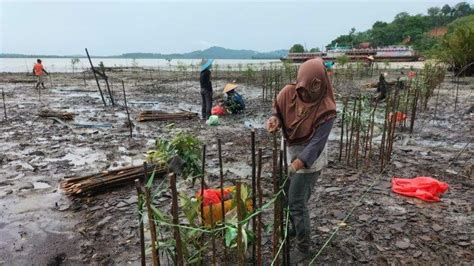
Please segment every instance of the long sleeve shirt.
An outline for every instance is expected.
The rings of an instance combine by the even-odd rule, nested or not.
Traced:
[[[300,159],[304,164],[304,168],[297,171],[297,173],[313,173],[319,171],[327,165],[327,152],[325,147],[331,131],[335,118],[333,118],[328,120],[319,126],[310,140],[306,144],[288,146],[287,151],[287,157],[291,162],[296,159]]]
[[[210,70],[208,68],[200,73],[200,81],[201,89],[209,91],[212,91],[211,74]]]

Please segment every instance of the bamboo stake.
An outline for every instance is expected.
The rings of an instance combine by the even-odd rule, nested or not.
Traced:
[[[152,261],[154,266],[159,266],[160,264],[159,255],[157,251],[157,240],[156,227],[155,227],[153,211],[151,207],[152,202],[151,201],[151,194],[150,189],[149,187],[145,187],[145,191],[146,205],[148,216],[148,225],[149,223],[152,245]],[[148,176],[148,170],[147,165],[148,164],[144,163],[144,172],[145,182],[147,182]]]
[[[146,259],[145,246],[144,233],[143,212],[143,205],[139,203],[141,201],[143,197],[143,193],[141,187],[141,185],[139,179],[135,179],[135,186],[137,191],[137,195],[139,207],[139,216],[138,214],[139,222],[139,228],[140,242],[141,260],[141,264],[142,266],[146,265]]]
[[[204,200],[205,178],[205,166],[206,150],[206,146],[207,145],[203,144],[202,149],[202,165],[201,172],[202,170],[201,181],[201,202],[200,206],[201,214],[202,224],[203,226],[205,222],[204,215]],[[194,184],[193,185],[194,187]]]
[[[367,167],[371,166],[370,165],[370,162],[372,150],[372,145],[373,133],[375,121],[375,114],[377,109],[378,103],[379,102],[376,102],[374,108],[372,115],[370,129],[370,134],[368,142],[369,143],[368,150],[368,156],[366,157]]]
[[[339,161],[343,160],[342,159],[342,155],[344,143],[344,125],[345,115],[347,108],[348,100],[346,96],[346,100],[345,98],[342,114],[341,127],[340,147],[339,154]]]
[[[349,144],[349,149],[347,153],[347,165],[350,165],[350,160],[351,156],[350,156],[352,148],[352,143],[355,120],[356,120],[355,117],[357,102],[357,98],[355,98],[352,112],[351,121],[350,131]]]
[[[256,241],[257,265],[259,266],[263,265],[262,256],[262,245],[261,247],[262,241],[262,215],[260,212],[257,216],[257,232]],[[258,161],[257,178],[258,202],[258,208],[261,208],[263,205],[263,192],[261,187],[261,183],[262,161],[262,150],[263,149],[259,148],[258,153]]]
[[[222,156],[221,139],[218,139],[218,155],[219,159],[220,177],[220,185],[221,199],[224,199],[224,180],[223,167]],[[221,200],[221,208],[222,220],[222,224],[225,225],[225,205],[224,200]],[[224,258],[227,258],[227,248],[225,244],[225,237],[223,237],[222,242],[223,240],[224,254]],[[225,230],[223,230],[223,234],[225,235]]]
[[[415,94],[413,100],[412,106],[412,110],[410,124],[410,129],[409,133],[412,134],[413,132],[416,115],[417,105],[419,94],[420,89],[418,85],[418,78],[415,83],[416,85],[415,89]]]
[[[216,254],[217,256],[216,249],[215,238],[214,233],[211,233],[211,237],[212,253],[212,265],[217,265],[216,260]],[[214,228],[213,213],[213,204],[211,204],[209,205],[210,213],[210,218],[211,228]]]
[[[242,226],[241,222],[243,219],[243,204],[241,196],[241,183],[237,181],[236,186],[236,194],[237,200],[236,198],[237,206],[237,214],[238,220],[237,231],[237,242],[238,258],[238,262],[239,266],[241,266],[245,265],[245,254],[243,245],[242,234]]]
[[[132,127],[132,123],[130,118],[130,114],[128,108],[126,96],[124,82],[122,79],[121,83],[122,82],[123,93],[124,99],[124,104],[125,106],[128,119],[129,128],[130,134],[130,138],[133,138]]]
[[[101,98],[103,102],[104,106],[107,106],[105,99],[103,95],[103,93],[100,87],[100,86],[95,69],[93,65],[87,49],[86,47],[85,49],[86,53],[91,66],[92,71],[94,75],[96,81],[100,94]]]
[[[280,235],[280,220],[279,222],[280,217],[279,198],[276,198],[274,205],[274,218],[272,242],[272,257],[275,258],[278,253],[278,247]],[[272,172],[273,180],[273,189],[274,195],[278,195],[277,194],[279,190],[279,186],[278,169],[278,158],[276,138],[276,134],[273,134],[273,174]],[[279,260],[276,260],[276,265],[280,265]]]
[[[252,175],[252,205],[255,210],[256,202],[256,158],[255,137],[255,131],[256,130],[252,129],[251,134],[251,147]],[[257,225],[256,217],[255,215],[252,219],[252,230],[253,234],[255,234]],[[252,258],[255,258],[256,254],[256,247],[254,244],[252,247]]]
[[[171,210],[173,218],[173,224],[175,225],[174,230],[174,238],[176,242],[176,254],[175,261],[176,265],[181,266],[183,266],[185,261],[184,261],[180,231],[178,225],[179,225],[178,208],[179,208],[178,203],[178,197],[176,185],[176,176],[173,172],[169,174],[170,182],[170,186],[172,193],[172,203]]]
[[[385,115],[384,124],[381,142],[379,158],[380,162],[380,172],[382,172],[384,167],[384,156],[386,136],[386,133],[388,125],[388,120],[390,104],[390,96],[388,96],[386,102],[386,106]]]
[[[6,108],[5,97],[4,89],[2,87],[2,97],[3,103],[4,115],[4,119],[6,120],[8,119],[7,114]]]
[[[360,137],[361,123],[361,116],[362,104],[362,100],[359,95],[358,102],[358,108],[357,119],[356,136],[356,140],[354,149],[355,165],[356,169],[358,168],[359,156]]]

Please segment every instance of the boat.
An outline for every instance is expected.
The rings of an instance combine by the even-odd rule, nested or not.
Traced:
[[[423,61],[423,59],[417,52],[413,50],[411,46],[399,45],[395,45],[393,46],[389,46],[373,48],[352,48],[340,47],[330,48],[323,52],[288,53],[287,57],[282,57],[280,61],[288,61],[296,63],[301,63],[313,58],[320,57],[327,61],[334,61],[341,56],[347,56],[350,61],[365,61],[369,60],[369,56],[373,57],[375,61],[406,62]]]

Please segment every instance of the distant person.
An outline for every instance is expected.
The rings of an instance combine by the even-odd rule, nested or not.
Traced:
[[[296,84],[286,85],[279,93],[274,103],[273,115],[268,119],[266,127],[269,133],[273,133],[281,128],[284,137],[288,143],[287,156],[291,163],[288,168],[288,182],[284,185],[287,193],[291,224],[288,235],[296,237],[296,243],[291,245],[296,248],[290,255],[290,265],[299,263],[311,256],[311,236],[310,217],[307,204],[316,181],[316,178],[320,176],[322,170],[327,164],[326,144],[336,116],[336,105],[332,86],[321,58],[316,58],[304,62],[298,69]]]
[[[235,90],[238,85],[234,83],[230,83],[225,86],[225,87],[223,92],[226,93],[226,98],[224,102],[224,104],[228,112],[228,113],[235,114],[241,113],[245,108],[245,103],[243,97],[238,93]]]
[[[379,77],[379,81],[377,85],[377,92],[379,92],[379,94],[376,99],[376,101],[380,101],[385,99],[387,94],[389,85],[388,84],[385,79],[385,75],[386,77],[387,73],[381,73]]]
[[[37,78],[37,82],[35,88],[36,89],[38,89],[41,83],[43,89],[46,89],[44,85],[44,74],[50,75],[49,74],[44,68],[40,59],[37,59],[37,63],[34,65],[33,72],[33,76],[34,74]]]
[[[211,72],[210,70],[212,66],[213,60],[211,59],[204,59],[201,61],[200,76],[200,81],[202,101],[202,119],[207,120],[211,116],[212,102],[212,97],[213,93],[211,79]]]

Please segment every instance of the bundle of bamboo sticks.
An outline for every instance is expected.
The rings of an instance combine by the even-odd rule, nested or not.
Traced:
[[[148,121],[157,121],[178,120],[187,120],[199,117],[196,113],[189,112],[183,111],[185,112],[169,113],[168,113],[160,111],[153,111],[149,110],[151,111],[145,111],[140,113],[137,119],[137,121],[141,122]]]
[[[72,120],[74,117],[74,113],[68,112],[57,111],[44,109],[40,111],[38,115],[41,117],[55,117],[64,120]]]
[[[129,183],[133,183],[135,179],[143,179],[144,175],[144,166],[131,166],[123,168],[99,173],[81,177],[75,177],[67,178],[60,182],[60,186],[67,195],[76,196],[87,194],[92,194],[109,188]],[[155,169],[155,177],[164,175],[168,172],[168,168],[161,166],[151,166],[148,171],[150,173],[154,172],[150,169]]]

